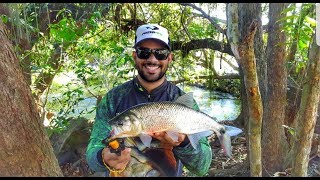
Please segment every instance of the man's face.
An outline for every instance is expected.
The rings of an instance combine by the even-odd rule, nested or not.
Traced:
[[[169,63],[172,61],[172,54],[170,53],[167,58],[163,60],[159,60],[155,57],[153,53],[152,52],[150,57],[146,59],[141,59],[137,56],[137,52],[133,52],[133,58],[135,62],[135,67],[138,71],[138,73],[142,79],[148,82],[153,82],[157,81],[162,78],[163,78],[168,68]],[[154,40],[145,40],[138,46],[142,49],[146,48],[153,49],[165,49],[166,47],[160,43]]]

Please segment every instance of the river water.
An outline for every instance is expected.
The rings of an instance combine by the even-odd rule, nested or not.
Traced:
[[[178,85],[178,87],[179,87],[186,92],[193,92],[194,99],[195,99],[199,106],[200,110],[201,111],[209,115],[209,116],[217,118],[217,121],[228,120],[233,120],[237,118],[240,113],[240,100],[228,93],[224,93],[217,91],[212,91],[201,88],[194,86],[182,85]]]

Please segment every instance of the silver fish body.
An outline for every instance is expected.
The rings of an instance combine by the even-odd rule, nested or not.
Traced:
[[[193,104],[193,97],[189,93],[181,97],[175,102],[154,102],[137,105],[127,110],[110,120],[109,122],[113,128],[114,132],[113,138],[133,137],[140,136],[141,141],[149,147],[152,138],[147,134],[150,133],[166,131],[172,138],[177,140],[178,133],[182,133],[187,135],[193,147],[197,148],[200,138],[208,136],[215,132],[217,135],[226,155],[231,157],[231,143],[230,138],[226,131],[225,127],[217,122],[210,116],[200,111],[197,111],[192,108]]]

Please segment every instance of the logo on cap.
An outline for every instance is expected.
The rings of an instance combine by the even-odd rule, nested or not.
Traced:
[[[159,30],[159,28],[155,26],[152,27],[154,28],[150,27],[146,27],[146,29],[157,30]]]

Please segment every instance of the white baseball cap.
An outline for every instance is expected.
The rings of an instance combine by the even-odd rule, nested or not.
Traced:
[[[155,39],[159,40],[165,44],[171,50],[169,37],[168,32],[169,31],[165,28],[157,24],[145,24],[140,26],[139,26],[136,32],[135,43],[134,47],[136,47],[136,45],[144,40],[149,39]]]

